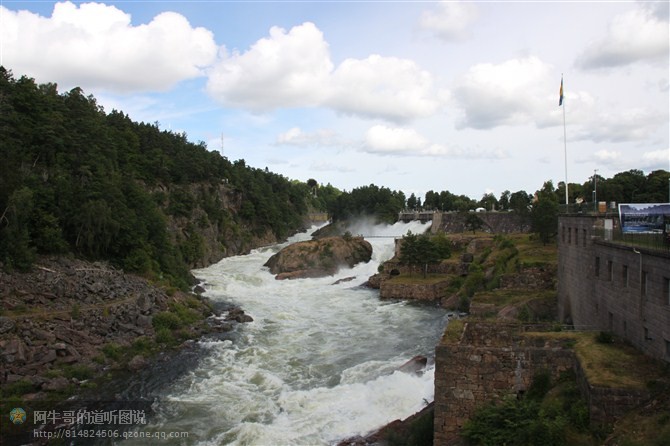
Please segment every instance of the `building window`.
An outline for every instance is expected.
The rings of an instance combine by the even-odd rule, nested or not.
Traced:
[[[562,226],[562,242],[565,243],[565,228],[566,230],[565,226]]]
[[[623,265],[622,268],[622,286],[624,287],[628,287],[628,267],[627,265]]]
[[[599,276],[600,262],[600,257],[596,256],[595,259],[595,276],[597,277]]]
[[[613,332],[614,328],[614,316],[612,312],[608,312],[608,316],[609,320],[608,319],[609,331],[612,332]]]
[[[579,245],[578,234],[578,228],[575,228],[575,245],[577,246]]]
[[[613,262],[610,260],[608,260],[607,263],[607,267],[608,281],[612,281],[613,277]]]
[[[644,340],[647,341],[652,339],[649,336],[649,331],[647,327],[644,327]]]
[[[583,237],[582,243],[583,241],[583,246],[586,247],[587,231],[586,229],[583,229],[583,235],[582,239]]]
[[[627,336],[628,332],[627,334],[627,321],[624,320],[623,323],[623,328],[624,336]]]
[[[670,306],[670,278],[664,276],[663,281],[663,296],[664,304]]]
[[[646,271],[642,271],[641,276],[641,296],[646,297],[647,295],[647,277],[648,275]]]
[[[568,228],[568,244],[571,244],[572,243],[571,239],[572,239],[571,233],[572,235],[572,228]]]

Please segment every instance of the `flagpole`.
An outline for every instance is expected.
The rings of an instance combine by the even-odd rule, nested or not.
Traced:
[[[568,210],[567,208],[569,203],[568,184],[567,146],[566,128],[565,113],[565,100],[563,94],[563,75],[562,73],[561,84],[561,94],[563,113],[564,140],[564,153],[565,175],[565,195],[566,213]]]

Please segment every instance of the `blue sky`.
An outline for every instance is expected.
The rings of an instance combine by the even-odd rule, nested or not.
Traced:
[[[583,183],[597,170],[605,178],[629,169],[670,169],[669,120],[669,30],[667,2],[295,2],[157,1],[94,2],[0,1],[0,62],[17,76],[26,74],[40,82],[56,82],[62,92],[79,85],[108,111],[119,108],[138,121],[159,122],[162,128],[186,133],[192,142],[205,141],[210,150],[221,150],[231,160],[243,158],[249,164],[304,181],[310,178],[347,190],[372,183],[423,196],[427,190],[445,190],[479,199],[485,193],[539,189],[545,180],[564,181],[563,110],[557,105],[561,74],[565,79],[565,106],[569,181]]]

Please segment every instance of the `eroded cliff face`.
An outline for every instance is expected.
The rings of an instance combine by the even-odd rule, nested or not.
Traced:
[[[367,262],[371,259],[372,251],[372,246],[361,237],[329,237],[320,239],[295,243],[286,247],[269,259],[264,266],[269,267],[271,273],[277,274],[276,279],[286,279],[329,276],[334,274],[342,267],[350,268],[361,262]]]
[[[253,226],[243,220],[240,214],[245,200],[241,193],[225,183],[215,184],[193,184],[168,188],[160,186],[153,190],[154,194],[162,197],[161,206],[167,217],[167,228],[173,242],[179,247],[186,262],[193,268],[202,268],[217,262],[226,257],[245,254],[256,248],[280,242],[283,238],[274,233],[271,228],[259,225]],[[287,236],[306,229],[309,222],[306,217],[298,226],[289,229]]]

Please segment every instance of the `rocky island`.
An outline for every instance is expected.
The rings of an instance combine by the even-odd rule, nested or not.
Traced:
[[[347,235],[340,237],[328,237],[320,239],[300,242],[289,245],[273,256],[263,265],[268,267],[271,273],[276,275],[276,280],[323,277],[333,275],[343,266],[350,268],[359,263],[370,261],[372,253],[372,246],[361,237],[353,237]]]

